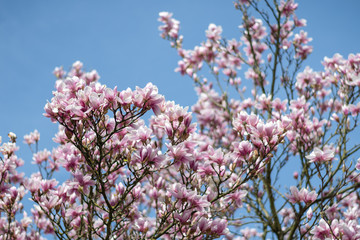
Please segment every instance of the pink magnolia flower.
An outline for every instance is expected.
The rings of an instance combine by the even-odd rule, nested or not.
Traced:
[[[297,9],[298,5],[296,2],[295,4],[293,0],[287,1],[282,0],[280,5],[279,7],[279,11],[282,13],[282,17],[283,16],[289,17],[292,13],[293,14],[296,9]]]
[[[119,100],[118,98],[120,105],[125,106],[130,105],[132,102],[133,97],[133,93],[131,89],[129,88],[127,88],[127,89],[120,92],[119,95]]]
[[[33,144],[39,141],[40,139],[40,135],[38,131],[36,130],[33,131],[35,132],[31,132],[30,134],[24,136],[24,142],[30,145],[31,144]]]
[[[331,230],[328,224],[329,223],[326,223],[324,219],[320,219],[319,224],[313,228],[310,232],[316,239],[324,240],[330,237],[331,237]]]
[[[44,207],[49,211],[50,211],[56,206],[61,203],[59,197],[55,195],[50,195],[50,194],[47,196],[42,196],[39,201],[39,204],[43,206]]]
[[[224,158],[224,154],[220,148],[215,150],[211,147],[213,146],[209,146],[208,149],[209,155],[209,159],[213,162],[219,165],[220,166],[225,164],[226,159]]]
[[[186,145],[182,143],[174,146],[167,144],[167,146],[169,150],[169,156],[173,158],[176,166],[181,166],[179,165],[185,164],[192,160],[193,158],[190,153],[189,154],[187,147],[185,146]]]
[[[313,49],[313,47],[312,46],[304,45],[305,46],[301,45],[297,47],[296,50],[295,58],[301,58],[302,60],[306,59],[309,54],[312,53]]]
[[[325,213],[329,220],[334,220],[332,219],[338,218],[339,214],[339,208],[337,204],[333,204],[332,206],[327,206],[327,210],[326,208]]]
[[[204,217],[201,217],[201,218],[198,222],[197,224],[199,228],[199,230],[203,233],[205,233],[210,227],[209,221],[210,223],[210,221]]]
[[[46,149],[42,150],[44,151],[40,151],[38,152],[33,154],[33,160],[35,160],[31,163],[37,164],[41,164],[43,162],[47,161],[51,155],[51,152]]]
[[[258,233],[256,229],[257,228],[251,228],[247,227],[244,229],[240,230],[240,231],[244,238],[244,240],[251,239],[253,237],[260,237],[261,234]]]
[[[68,171],[75,171],[75,170],[78,166],[79,163],[81,159],[81,155],[79,154],[73,155],[75,154],[70,153],[66,155],[66,159],[62,158],[59,159],[58,162],[60,164]]]
[[[21,223],[22,227],[26,228],[27,227],[34,221],[29,217],[28,216],[27,212],[25,211],[24,210],[22,221],[21,219]]]
[[[225,199],[227,201],[232,202],[238,207],[242,207],[242,198],[243,200],[246,196],[248,192],[245,190],[240,190],[238,191],[237,191],[228,195]]]
[[[286,195],[291,203],[296,203],[303,202],[307,204],[309,204],[313,202],[317,199],[318,194],[314,191],[308,192],[308,190],[304,188],[303,188],[299,191],[297,187],[293,186],[290,188],[291,195],[286,194]]]
[[[331,161],[333,160],[335,155],[334,151],[328,148],[329,147],[324,147],[324,151],[323,151],[317,147],[316,146],[311,154],[306,156],[307,159],[311,161],[309,162],[322,163],[323,163],[327,161]]]
[[[91,72],[86,72],[83,77],[84,77],[85,80],[87,85],[88,85],[92,82],[95,82],[99,80],[100,78],[100,77],[97,72],[96,70],[92,70]]]
[[[51,180],[42,179],[40,183],[42,191],[44,192],[48,192],[50,190],[54,190],[56,185],[58,185],[59,182],[54,179],[49,179]]]
[[[359,115],[360,111],[360,102],[355,105],[351,104],[349,105],[349,109],[352,115],[352,116],[356,117],[355,116]]]
[[[299,27],[303,27],[307,25],[307,23],[306,19],[298,19],[298,18],[295,14],[293,17],[295,26]]]
[[[217,236],[219,236],[224,235],[227,229],[227,220],[223,219],[216,219],[212,221],[210,225],[211,232]]]
[[[287,226],[289,222],[295,218],[295,214],[293,209],[291,208],[284,208],[280,210],[279,214],[283,217],[284,225]]]
[[[157,154],[157,150],[152,147],[148,145],[139,149],[139,152],[135,154],[136,158],[134,161],[134,163],[138,163],[145,164],[150,163],[148,164],[153,164],[157,167],[158,166],[165,160],[165,156],[163,155],[159,155]]]
[[[219,41],[217,40],[221,39],[222,28],[221,26],[217,26],[214,24],[210,24],[208,28],[208,30],[206,30],[206,34],[207,38],[213,41]]]
[[[188,199],[189,194],[186,188],[182,186],[178,183],[177,183],[173,185],[172,186],[169,190],[169,191],[173,197],[180,200],[185,201]]]
[[[311,207],[310,207],[307,212],[306,215],[309,222],[312,218],[313,216],[313,211]]]
[[[83,63],[82,62],[78,60],[79,61],[74,62],[72,66],[73,68],[74,69],[78,71],[83,67]]]
[[[145,233],[149,231],[149,230],[152,226],[153,225],[151,219],[143,218],[145,217],[139,217],[141,218],[137,218],[134,223],[134,227],[137,231]]]
[[[14,143],[3,143],[0,147],[0,153],[2,153],[4,155],[10,156],[20,148]]]
[[[63,78],[63,77],[66,73],[63,69],[62,65],[61,67],[56,67],[53,72],[53,73],[56,77],[56,78],[60,79]]]
[[[322,63],[325,67],[327,69],[334,69],[334,70],[339,66],[343,65],[345,62],[343,56],[338,53],[336,53],[332,58],[324,57],[324,61]]]
[[[80,189],[80,188],[86,193],[88,193],[88,188],[89,186],[93,186],[96,182],[94,181],[90,175],[84,175],[80,170],[76,170],[74,174],[73,172],[74,181],[70,182],[70,186],[71,186],[75,189]]]
[[[252,156],[252,153],[254,149],[253,145],[248,141],[240,141],[242,142],[237,142],[233,143],[234,151],[234,152],[238,158],[242,161],[246,162],[249,161]]]
[[[66,212],[65,216],[69,218],[73,218],[71,219],[77,218],[77,217],[82,215],[83,213],[83,206],[81,205],[77,205],[79,206],[74,206],[71,208],[69,208]]]
[[[151,108],[156,115],[159,115],[161,112],[161,104],[163,103],[164,99],[163,95],[158,94],[158,88],[151,83],[149,83],[142,89],[138,87],[137,87],[135,92],[136,92],[134,96],[134,104],[136,105],[140,102],[136,102],[140,99],[142,99],[145,108]],[[142,103],[137,106],[142,107]],[[138,96],[138,98],[135,97]]]
[[[99,94],[95,92],[92,92],[89,97],[89,101],[90,107],[95,110],[96,110],[101,107],[104,103],[104,96],[103,94]]]
[[[282,101],[278,98],[277,98],[273,100],[271,104],[273,108],[277,111],[281,112],[281,111],[285,112],[287,108],[287,103],[288,101],[286,100]]]
[[[216,173],[212,165],[210,164],[203,164],[198,167],[198,172],[200,176],[200,177],[204,178],[202,177],[212,176],[216,174]]]
[[[174,218],[180,222],[180,223],[185,224],[189,219],[192,213],[192,210],[188,210],[181,213],[181,214],[176,212],[174,215]]]
[[[179,27],[180,22],[173,18],[172,17],[173,14],[168,12],[160,12],[158,21],[162,22],[165,25],[160,26],[159,29],[161,32],[162,30],[161,37],[164,38],[168,37],[173,38],[178,38],[178,34],[180,26]]]
[[[39,173],[35,174],[32,174],[30,178],[25,179],[24,184],[27,189],[30,190],[31,193],[35,193],[36,192],[40,189],[41,185],[40,184],[42,180],[41,174]]]

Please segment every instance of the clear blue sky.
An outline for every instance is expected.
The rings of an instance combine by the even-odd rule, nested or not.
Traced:
[[[233,9],[233,1],[215,0],[160,0],[150,1],[146,0],[128,1],[115,0],[101,1],[87,0],[39,1],[0,0],[0,135],[6,141],[9,130],[15,132],[19,137],[21,150],[20,155],[28,165],[32,160],[26,146],[22,143],[23,135],[37,128],[41,134],[40,148],[45,147],[51,149],[54,145],[51,140],[58,127],[42,115],[45,102],[51,99],[54,88],[55,78],[52,74],[54,67],[62,65],[67,70],[76,59],[82,61],[87,70],[96,69],[101,77],[100,82],[110,87],[118,86],[120,90],[129,87],[144,86],[149,80],[158,86],[160,93],[164,94],[167,100],[174,100],[182,106],[191,105],[197,100],[190,79],[182,77],[173,71],[179,59],[175,50],[170,48],[169,43],[160,38],[157,19],[159,11],[169,11],[174,13],[174,17],[181,21],[181,32],[185,38],[185,47],[190,48],[204,40],[204,32],[210,22],[223,26],[224,36],[231,38],[239,38],[238,28],[241,18],[240,14]],[[360,13],[360,1],[356,0],[339,1],[335,0],[300,0],[297,15],[308,20],[308,25],[305,29],[313,39],[314,52],[306,63],[316,70],[321,70],[321,62],[324,56],[331,56],[337,52],[343,55],[360,52]],[[30,171],[37,168],[29,167]]]

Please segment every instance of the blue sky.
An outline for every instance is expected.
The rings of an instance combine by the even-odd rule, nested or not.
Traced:
[[[149,80],[159,87],[159,91],[169,100],[173,100],[182,105],[192,105],[196,100],[190,79],[179,76],[174,70],[179,59],[175,50],[170,48],[168,43],[159,37],[157,17],[159,11],[169,11],[174,13],[174,17],[181,21],[181,32],[185,37],[185,47],[190,48],[204,40],[204,32],[210,22],[223,26],[224,34],[227,38],[239,37],[237,26],[240,24],[241,15],[233,9],[232,1],[215,0],[179,1],[160,0],[152,1],[108,1],[104,2],[87,0],[66,1],[10,1],[0,0],[0,107],[1,111],[0,126],[0,135],[5,137],[9,131],[13,131],[20,137],[36,128],[41,132],[41,146],[52,148],[51,138],[58,128],[42,115],[44,104],[52,97],[51,92],[54,88],[55,79],[52,74],[54,67],[62,65],[67,70],[76,59],[82,61],[87,70],[96,69],[101,77],[101,82],[111,87],[118,86],[118,89],[133,88],[138,85],[143,87]],[[320,63],[324,56],[332,56],[336,51],[346,56],[350,53],[359,51],[360,30],[357,26],[360,22],[360,16],[357,11],[360,7],[360,1],[349,0],[342,4],[335,0],[302,0],[299,4],[298,16],[308,20],[307,30],[313,39],[314,52],[306,63],[316,70],[322,69]]]
[[[0,0],[0,135],[7,141],[7,132],[12,131],[18,135],[21,149],[20,154],[27,164],[27,174],[37,169],[30,166],[31,158],[30,152],[22,142],[23,136],[37,128],[41,134],[40,148],[51,149],[54,145],[51,139],[56,132],[57,126],[41,115],[46,101],[51,99],[55,81],[52,71],[57,66],[63,66],[66,70],[77,60],[82,61],[87,70],[96,69],[101,77],[100,82],[110,87],[118,86],[119,91],[128,87],[143,86],[150,81],[157,85],[161,94],[165,95],[167,100],[173,100],[184,106],[195,104],[196,98],[191,80],[173,72],[179,59],[175,50],[170,48],[169,43],[160,38],[157,19],[159,11],[169,11],[174,13],[174,17],[181,21],[181,32],[184,36],[184,47],[191,48],[205,39],[204,32],[210,22],[223,26],[224,36],[231,38],[239,38],[237,26],[241,23],[241,15],[233,9],[232,1],[216,0],[193,0],[117,1],[113,0],[103,1],[86,0],[40,1]],[[305,29],[313,39],[314,52],[304,66],[308,65],[317,70],[321,70],[321,62],[324,56],[332,56],[335,52],[346,56],[350,53],[360,52],[360,30],[359,26],[360,20],[360,1],[356,0],[339,1],[335,0],[302,0],[299,4],[298,17],[307,19],[308,25]]]

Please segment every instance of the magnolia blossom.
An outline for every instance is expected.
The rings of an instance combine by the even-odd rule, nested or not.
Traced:
[[[35,131],[30,133],[30,134],[24,136],[24,142],[30,145],[31,144],[33,144],[39,141],[40,139],[40,133],[36,130],[33,130]]]
[[[293,186],[290,188],[291,195],[287,195],[288,198],[291,203],[295,203],[304,202],[305,204],[309,204],[313,202],[317,199],[318,194],[314,191],[309,192],[307,189],[303,188],[299,191],[297,187]]]
[[[328,148],[324,148],[324,151],[316,147],[315,147],[312,153],[311,154],[306,156],[306,158],[310,160],[310,162],[319,163],[323,163],[328,161],[332,161],[333,160],[335,155],[333,150],[332,150]]]
[[[310,232],[315,238],[322,240],[324,240],[330,237],[331,235],[331,230],[328,223],[323,219],[320,219],[319,224],[319,225],[314,227]]]
[[[312,219],[313,215],[313,211],[311,207],[310,207],[306,214],[308,221],[310,221]]]

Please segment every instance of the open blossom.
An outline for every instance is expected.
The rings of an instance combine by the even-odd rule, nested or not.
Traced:
[[[319,225],[315,226],[310,232],[316,239],[324,240],[329,238],[331,235],[331,230],[328,223],[323,219],[321,219],[320,218]]]
[[[19,147],[15,144],[17,143],[8,142],[10,143],[3,143],[0,147],[0,153],[4,154],[2,155],[6,155],[10,156],[11,155],[19,149]]]
[[[289,223],[289,222],[295,218],[295,214],[293,209],[291,208],[282,208],[279,213],[283,218],[284,224],[286,227]]]
[[[165,25],[159,27],[159,30],[162,31],[161,36],[161,37],[165,38],[167,37],[176,38],[178,37],[179,27],[179,21],[178,21],[171,16],[174,14],[167,12],[160,12],[159,15],[159,19],[157,19]]]
[[[296,203],[303,202],[307,204],[309,204],[313,202],[317,199],[318,194],[314,191],[309,192],[307,189],[303,188],[299,191],[297,187],[293,186],[290,188],[291,195],[286,194],[286,195],[291,203]]]
[[[36,130],[33,130],[35,131],[30,133],[30,134],[24,136],[24,142],[30,145],[31,144],[33,144],[39,141],[40,139],[40,133]]]
[[[219,41],[217,40],[221,39],[222,28],[221,26],[217,26],[214,24],[210,24],[208,28],[208,30],[206,30],[206,34],[207,38],[213,41]]]
[[[46,149],[42,150],[44,151],[40,151],[36,153],[34,153],[33,158],[33,163],[37,164],[41,164],[43,162],[47,161],[51,155],[51,152]]]
[[[92,177],[88,175],[84,175],[81,171],[77,170],[75,171],[77,172],[73,173],[74,181],[70,182],[69,185],[78,190],[79,189],[83,190],[86,194],[88,192],[89,186],[91,186],[95,184],[95,181],[90,178]]]
[[[66,211],[66,215],[65,215],[66,217],[75,218],[82,215],[84,213],[83,208],[83,207],[84,206],[80,205],[75,206],[75,205],[71,208],[70,208]]]
[[[219,219],[217,218],[211,222],[210,229],[211,227],[211,232],[218,236],[224,235],[224,234],[227,229],[227,224],[228,224],[226,220],[224,219]]]
[[[169,156],[173,158],[174,158],[174,162],[176,166],[177,166],[188,163],[188,162],[192,160],[192,156],[191,155],[188,151],[187,146],[186,148],[185,144],[181,144],[174,146],[167,144],[167,146],[169,150]]]
[[[244,238],[244,240],[251,239],[253,238],[251,237],[261,237],[261,234],[258,233],[256,229],[257,228],[252,228],[246,227],[246,228],[241,230],[240,232],[241,232]]]
[[[293,0],[287,1],[282,0],[280,5],[279,8],[279,9],[283,16],[289,17],[289,16],[294,13],[293,12],[297,9],[298,5],[296,2],[295,4]]]
[[[235,192],[228,195],[228,197],[226,197],[226,200],[230,202],[234,202],[232,203],[236,205],[235,206],[241,207],[242,205],[242,200],[246,197],[247,193],[248,192],[244,190],[240,190],[240,191]]]
[[[322,163],[333,160],[334,158],[334,154],[335,154],[333,150],[324,147],[324,151],[320,149],[317,147],[316,146],[311,154],[306,156],[307,159],[311,161],[309,162]]]
[[[191,211],[187,210],[189,211],[186,211],[180,214],[176,212],[174,215],[174,218],[181,222],[183,224],[185,224],[188,220],[191,215]]]
[[[310,221],[312,219],[313,215],[313,211],[311,207],[310,207],[306,214],[308,221]]]

